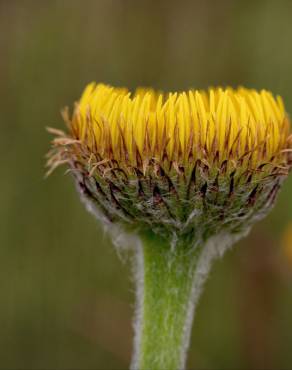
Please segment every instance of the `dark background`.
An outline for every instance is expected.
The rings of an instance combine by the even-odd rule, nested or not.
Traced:
[[[0,126],[0,369],[126,369],[129,363],[132,337],[131,319],[134,305],[134,291],[130,262],[121,263],[109,239],[80,203],[70,177],[61,169],[44,181],[44,156],[48,149],[50,138],[44,126],[64,127],[59,112],[63,106],[70,105],[78,99],[85,84],[93,80],[134,88],[139,85],[165,89],[204,88],[210,85],[244,85],[248,87],[265,88],[283,96],[288,111],[292,112],[292,76],[291,69],[292,47],[292,1],[129,1],[118,0],[68,1],[0,1]],[[248,237],[215,264],[198,308],[193,330],[188,367],[195,369],[292,369],[292,197],[291,178],[285,184],[276,207],[267,219],[256,226]]]

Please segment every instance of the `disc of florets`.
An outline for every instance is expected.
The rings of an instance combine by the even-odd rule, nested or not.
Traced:
[[[69,165],[84,199],[97,209],[107,222],[119,223],[130,229],[150,229],[169,239],[175,235],[198,240],[203,240],[219,232],[236,233],[250,227],[256,220],[263,217],[272,206],[283,179],[287,176],[290,166],[289,122],[281,99],[275,100],[271,93],[264,91],[258,92],[241,88],[237,90],[212,89],[207,92],[192,91],[179,93],[161,94],[148,90],[138,90],[133,96],[125,89],[117,89],[102,85],[89,84],[75,108],[72,119],[65,115],[65,119],[69,128],[68,134],[53,130],[56,135],[48,163],[51,169],[64,162]]]

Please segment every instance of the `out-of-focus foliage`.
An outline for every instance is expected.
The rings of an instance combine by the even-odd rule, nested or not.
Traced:
[[[244,85],[248,87],[266,88],[283,96],[287,110],[292,112],[292,78],[291,69],[292,47],[291,1],[138,1],[115,0],[57,1],[0,1],[0,86],[1,108],[0,163],[1,167],[0,212],[0,369],[51,369],[120,369],[128,367],[132,337],[131,320],[134,298],[130,263],[121,263],[108,238],[80,203],[69,176],[63,176],[63,169],[44,182],[44,155],[48,149],[49,137],[44,126],[64,127],[59,112],[62,107],[77,99],[86,83],[93,80],[131,87],[141,85],[164,89],[204,88],[210,85]],[[188,367],[202,369],[229,369],[290,368],[292,361],[291,345],[292,339],[292,238],[291,234],[292,208],[291,178],[286,183],[275,209],[265,221],[255,227],[251,235],[216,263],[201,300],[194,325]]]

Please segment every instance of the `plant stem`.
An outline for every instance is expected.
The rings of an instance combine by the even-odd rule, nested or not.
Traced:
[[[135,350],[132,368],[142,370],[175,370],[184,368],[192,321],[195,297],[198,292],[196,290],[195,277],[202,250],[200,247],[193,248],[181,242],[173,247],[153,234],[142,235],[142,249],[140,257],[140,267],[144,276],[139,276],[141,271],[138,271],[138,309],[137,316]],[[200,282],[197,286],[198,291],[202,285]]]

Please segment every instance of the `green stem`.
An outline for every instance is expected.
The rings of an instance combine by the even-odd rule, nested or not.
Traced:
[[[202,277],[206,273],[198,274],[198,263],[201,259],[203,249],[199,247],[193,248],[181,242],[173,247],[153,234],[142,235],[142,250],[140,256],[140,267],[138,273],[138,310],[137,314],[135,350],[132,368],[142,370],[175,370],[184,368],[192,321],[194,302],[202,284],[194,279],[197,273],[199,280],[203,281]]]

